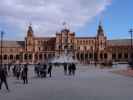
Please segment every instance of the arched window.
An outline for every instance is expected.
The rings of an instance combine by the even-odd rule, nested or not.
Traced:
[[[29,54],[29,58],[31,61],[32,57],[32,54]]]
[[[80,50],[80,46],[79,45],[78,50]]]
[[[118,55],[119,60],[120,59],[122,58],[122,54],[120,52]]]
[[[82,40],[80,40],[80,44],[82,44]]]
[[[85,42],[87,41],[83,40],[83,44],[85,44]]]
[[[19,60],[20,58],[20,56],[18,55],[16,55],[16,60]]]
[[[73,46],[72,44],[70,48],[73,49],[74,49]]]
[[[46,45],[45,49],[47,52],[48,49]]]
[[[98,57],[97,53],[94,53],[94,59],[97,60],[97,55]]]
[[[90,59],[92,59],[92,53],[90,53],[89,56]]]
[[[2,55],[0,55],[0,59],[2,59]]]
[[[7,60],[7,55],[4,55],[4,60]]]
[[[61,46],[59,44],[58,49],[61,49]]]
[[[27,54],[25,54],[24,57],[25,60],[29,59],[28,58]]]
[[[69,47],[66,45],[65,44],[64,49],[67,49]]]
[[[13,60],[13,55],[10,55],[10,60]]]
[[[104,59],[107,59],[108,57],[107,53],[104,54]]]
[[[36,61],[38,58],[37,53],[35,56]]]
[[[38,47],[38,51],[42,50],[40,49],[42,48]]]
[[[39,58],[41,61],[42,57],[42,54],[39,54]]]
[[[47,59],[46,53],[45,55],[44,53],[44,58]]]
[[[112,59],[116,59],[116,54],[112,54]]]
[[[102,60],[103,58],[103,54],[101,52],[100,57]]]
[[[125,59],[129,58],[128,57],[128,53],[125,53],[124,56]]]
[[[84,55],[82,53],[80,56],[81,60],[84,60]]]
[[[80,58],[79,57],[79,53],[77,53],[77,57],[78,61]]]
[[[85,58],[87,61],[88,57],[88,54],[85,54]]]
[[[133,53],[129,56],[132,58],[133,58]]]

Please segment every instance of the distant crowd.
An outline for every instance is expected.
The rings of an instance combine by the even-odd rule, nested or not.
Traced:
[[[14,77],[18,80],[22,80],[23,84],[28,84],[28,78],[29,64],[5,64],[1,66],[0,64],[0,90],[2,89],[2,85],[4,84],[7,90],[10,91],[9,86],[8,88],[7,77],[11,75],[8,74],[14,75],[12,76]],[[54,64],[50,63],[46,64],[37,63],[39,64],[35,64],[33,65],[34,69],[34,72],[36,76],[42,78],[46,78],[47,76],[52,77],[52,71]],[[62,64],[62,65],[64,69],[64,75],[75,75],[76,67],[77,66],[73,63],[66,63]]]

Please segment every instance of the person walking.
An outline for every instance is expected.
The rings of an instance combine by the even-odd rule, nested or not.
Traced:
[[[51,77],[52,71],[52,64],[49,64],[48,72],[49,76],[50,77]]]
[[[8,72],[10,72],[11,66],[13,64],[9,63],[8,66]]]
[[[69,64],[68,68],[69,72],[69,75],[71,75],[72,71],[72,64]]]
[[[47,77],[47,65],[45,64],[43,64],[42,73],[43,71],[43,77]]]
[[[21,73],[21,79],[23,80],[23,84],[26,84],[26,74],[24,70],[24,68]]]
[[[37,64],[35,64],[34,71],[37,76],[38,78],[39,76],[39,68]]]
[[[76,67],[76,66],[73,62],[72,64],[72,74],[75,75]]]
[[[19,80],[21,72],[21,68],[20,63],[17,67],[16,72],[16,76],[18,80]]]
[[[0,68],[0,91],[2,87],[2,84],[5,84],[6,89],[9,91],[7,80],[7,74],[4,68]]]
[[[41,65],[42,64],[38,63],[37,68],[37,76],[40,77],[41,77]]]
[[[14,63],[14,67],[12,68],[13,76],[16,77],[16,71],[17,67]]]
[[[28,64],[25,64],[21,74],[22,79],[24,84],[28,84]]]
[[[67,75],[67,63],[64,63],[64,74]]]
[[[28,84],[28,64],[26,64],[24,68],[24,69],[26,76],[26,84]]]

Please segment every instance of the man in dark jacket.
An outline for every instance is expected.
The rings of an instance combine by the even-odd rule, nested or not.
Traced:
[[[22,76],[24,76],[24,83],[28,84],[28,64],[25,64],[24,68],[23,69]]]
[[[7,90],[9,91],[8,85],[7,82],[7,74],[4,68],[0,68],[0,91],[2,87],[2,84],[5,84]]]
[[[68,68],[69,72],[69,75],[73,74],[72,73],[72,64],[69,64]]]
[[[49,64],[48,73],[51,78],[52,68],[52,64]]]
[[[73,62],[72,64],[72,74],[75,75],[76,67],[76,66]]]
[[[67,63],[64,63],[64,74],[67,75]]]

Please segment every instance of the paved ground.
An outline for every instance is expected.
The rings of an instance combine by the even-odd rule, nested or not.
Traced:
[[[30,81],[28,85],[23,85],[21,81],[18,81],[14,79],[10,78],[9,79],[9,83],[11,90],[9,93],[4,89],[0,91],[0,100],[133,100],[133,78],[119,75],[108,72],[111,71],[107,69],[105,70],[95,69],[84,67],[77,70],[76,76],[64,76],[62,69],[63,68],[54,68],[53,76],[52,78],[40,79],[36,78],[30,70]]]
[[[112,71],[113,73],[123,75],[131,77],[133,77],[133,70],[131,69],[127,69],[125,70],[120,70]]]

